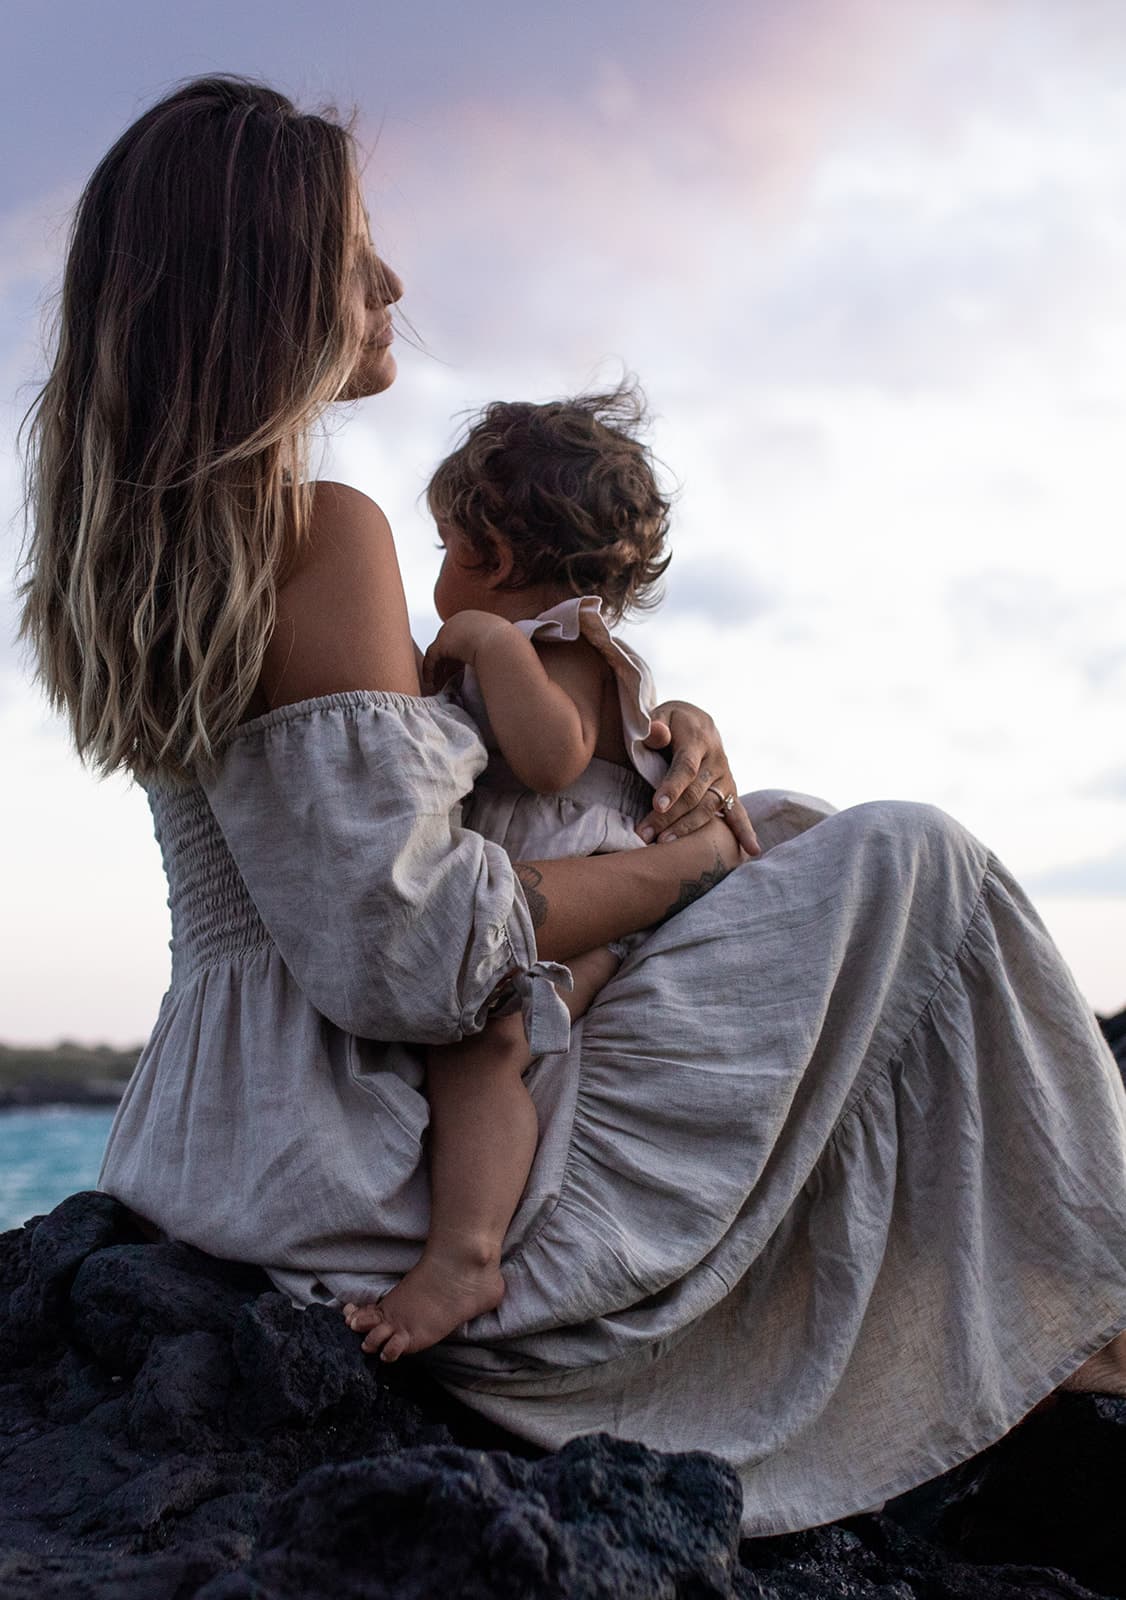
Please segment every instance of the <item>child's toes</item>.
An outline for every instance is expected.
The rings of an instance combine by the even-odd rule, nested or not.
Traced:
[[[362,1352],[366,1354],[375,1354],[381,1352],[387,1343],[396,1334],[396,1330],[390,1322],[383,1320],[366,1334],[361,1345]]]
[[[382,1324],[385,1320],[381,1305],[352,1306],[346,1317],[348,1327],[355,1332],[367,1332]]]
[[[380,1354],[380,1360],[385,1363],[390,1363],[395,1361],[410,1349],[410,1337],[407,1332],[400,1330],[393,1333],[384,1345]]]

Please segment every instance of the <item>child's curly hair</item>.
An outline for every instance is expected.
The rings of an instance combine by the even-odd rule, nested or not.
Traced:
[[[635,384],[625,382],[611,392],[543,403],[494,401],[468,422],[461,444],[438,467],[427,488],[427,504],[436,522],[456,528],[470,543],[483,570],[496,571],[495,538],[510,546],[515,562],[504,587],[513,591],[545,582],[565,583],[575,595],[599,594],[612,622],[629,610],[647,609],[659,601],[658,583],[671,558],[663,553],[672,501],[660,491],[651,454],[637,436],[649,420],[644,395]]]

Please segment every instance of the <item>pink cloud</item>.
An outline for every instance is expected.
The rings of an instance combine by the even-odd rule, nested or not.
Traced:
[[[677,37],[675,55],[647,52],[629,63],[592,53],[587,92],[562,98],[537,81],[499,105],[492,91],[479,99],[466,94],[419,123],[385,125],[373,165],[419,204],[430,185],[445,208],[439,221],[511,226],[523,217],[537,221],[556,215],[613,224],[623,240],[662,194],[691,205],[692,193],[713,200],[719,192],[761,218],[802,188],[844,125],[880,115],[954,29],[962,34],[962,48],[984,50],[1010,11],[1011,0],[928,0],[906,8],[880,0],[800,0],[785,7],[734,7],[727,16],[706,13],[689,41]],[[666,216],[646,229],[669,234],[677,219]]]
[[[431,105],[424,116],[383,122],[366,173],[376,238],[406,274],[409,312],[440,309],[442,352],[460,360],[468,344],[483,352],[491,340],[510,340],[513,328],[533,329],[541,354],[552,345],[573,362],[620,347],[623,287],[632,284],[634,301],[657,288],[665,305],[681,303],[683,324],[668,336],[687,338],[695,304],[738,278],[750,228],[758,255],[771,249],[771,238],[797,218],[821,164],[859,126],[887,118],[900,138],[911,123],[901,104],[908,85],[917,104],[924,101],[930,62],[953,47],[966,57],[987,58],[1011,0],[925,0],[908,7],[877,0],[798,0],[784,7],[732,7],[705,14],[693,32],[671,27],[663,52],[659,12],[643,49],[627,60],[592,52],[585,85],[561,94],[538,73],[502,101],[491,86]]]

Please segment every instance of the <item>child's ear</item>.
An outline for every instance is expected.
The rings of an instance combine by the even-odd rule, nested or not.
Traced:
[[[484,580],[487,587],[494,588],[504,585],[510,577],[515,564],[515,558],[510,542],[489,531],[486,536],[490,551],[489,562],[490,569]]]

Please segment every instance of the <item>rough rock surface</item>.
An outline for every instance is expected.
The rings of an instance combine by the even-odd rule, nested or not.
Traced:
[[[215,1261],[184,1245],[141,1240],[123,1209],[105,1195],[81,1194],[0,1241],[0,1590],[7,1600],[253,1600],[564,1596],[611,1600],[724,1597],[963,1597],[1126,1595],[1126,1531],[1120,1511],[1126,1476],[1126,1403],[1074,1396],[1021,1428],[987,1455],[875,1515],[783,1538],[738,1544],[739,1490],[730,1470],[706,1455],[664,1455],[597,1435],[542,1457],[488,1431],[404,1366],[391,1374],[365,1358],[337,1315],[320,1307],[299,1313],[254,1270]]]
[[[543,1456],[486,1426],[434,1389],[407,1363],[390,1371],[365,1358],[337,1315],[321,1307],[298,1313],[257,1271],[214,1260],[182,1244],[144,1241],[121,1206],[102,1194],[81,1194],[0,1240],[0,1595],[10,1600],[409,1600],[573,1597],[577,1600],[823,1600],[1015,1600],[1022,1597],[1126,1596],[1126,1402],[1066,1395],[981,1457],[874,1514],[796,1535],[738,1544],[739,1489],[729,1469],[708,1455],[667,1455],[595,1435]]]

